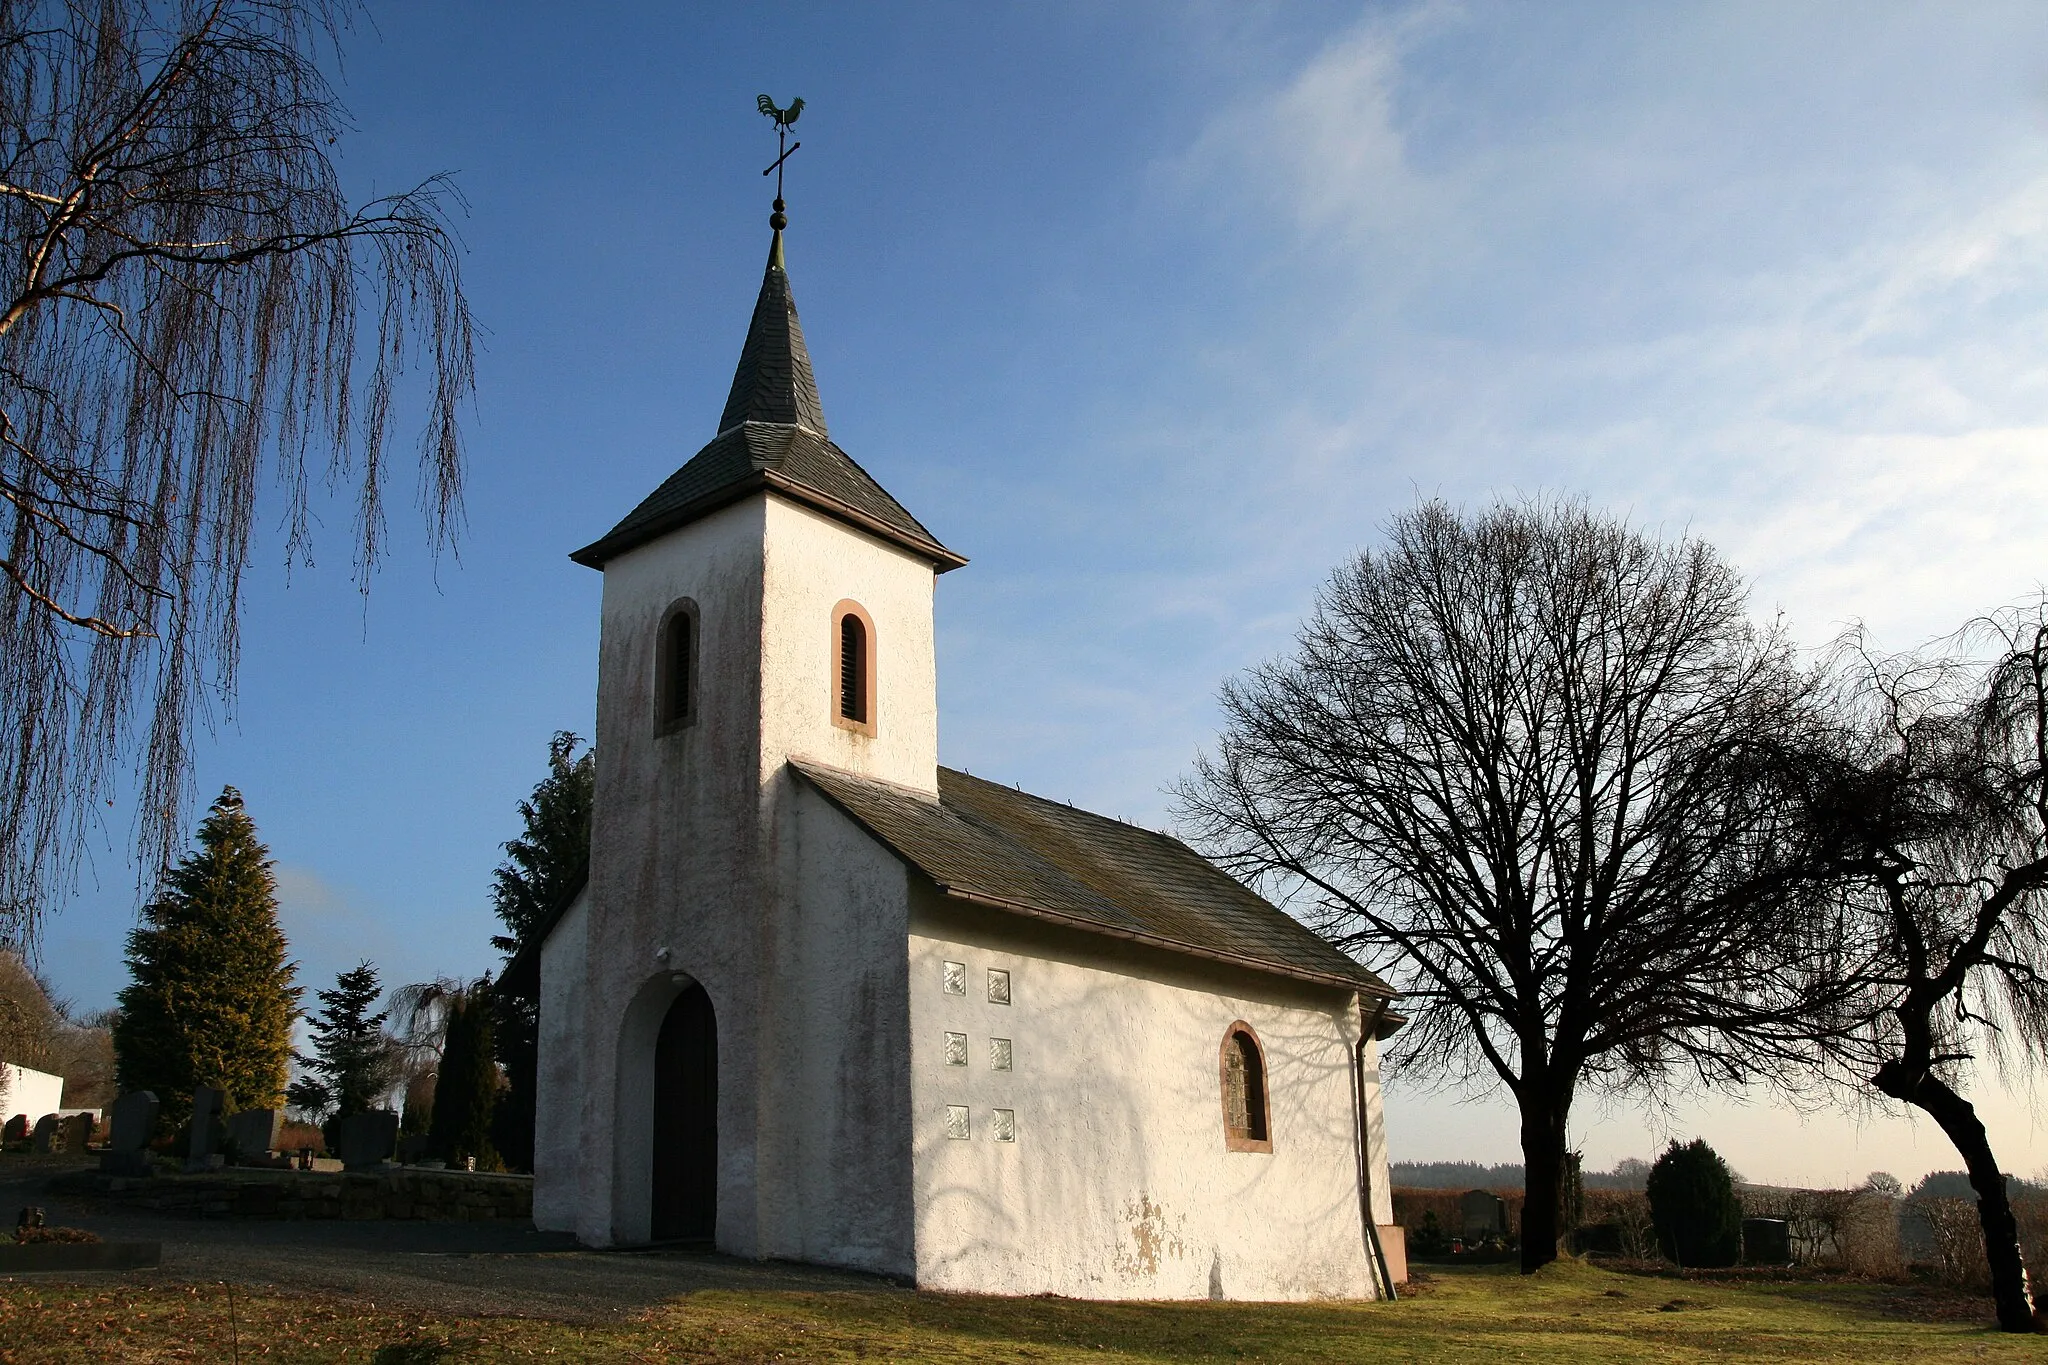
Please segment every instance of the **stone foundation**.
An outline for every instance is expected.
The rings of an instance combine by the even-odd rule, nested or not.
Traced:
[[[474,1221],[500,1219],[531,1220],[532,1177],[398,1167],[379,1171],[331,1173],[237,1169],[195,1174],[167,1174],[136,1178],[85,1171],[58,1178],[52,1185],[78,1193],[92,1195],[126,1207],[177,1216],[212,1218]]]

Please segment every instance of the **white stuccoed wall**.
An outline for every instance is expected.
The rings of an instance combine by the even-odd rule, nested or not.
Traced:
[[[923,892],[915,895],[909,962],[918,1285],[927,1288],[1102,1298],[1304,1299],[1372,1296],[1358,1185],[1353,1057],[1358,1025],[1353,996],[1053,929]],[[1252,1025],[1265,1048],[1273,1151],[1269,1154],[1225,1150],[1218,1054],[1227,1026],[1239,1018]],[[968,1104],[973,1137],[960,1142],[945,1137],[944,1106]],[[984,983],[991,967],[1011,971],[1012,1005],[988,1004]],[[968,1066],[947,1066],[942,1051],[947,1030],[968,1034]],[[966,963],[968,994],[943,994],[943,962]],[[991,1036],[1013,1039],[1014,1070],[989,1069]],[[1016,1142],[993,1141],[992,1110],[1016,1111]],[[1386,1188],[1382,1145],[1375,1184]]]
[[[544,942],[541,955],[533,1214],[534,1226],[543,1231],[576,1231],[585,1165],[583,1055],[588,969],[589,889],[585,886]]]
[[[846,770],[935,794],[937,789],[937,693],[934,644],[934,574],[929,564],[797,504],[767,499],[762,660],[761,773],[773,776],[789,756],[806,756]],[[876,629],[875,736],[835,725],[837,686],[832,673],[833,609],[841,600],[853,600],[868,612]]]
[[[931,792],[937,779],[931,566],[832,520],[761,493],[611,560],[604,569],[591,873],[586,906],[559,926],[542,957],[543,1032],[536,1158],[536,1215],[594,1245],[632,1244],[649,1238],[654,1040],[668,1008],[691,982],[702,982],[716,1010],[719,1058],[719,1248],[742,1256],[796,1255],[877,1269],[908,1269],[908,1222],[875,1215],[892,1197],[873,1152],[846,1151],[819,1176],[820,1141],[844,1139],[858,1110],[888,1092],[834,1049],[883,1045],[873,1013],[891,971],[900,1003],[905,914],[901,867],[872,846],[833,853],[850,872],[828,884],[844,903],[814,904],[804,896],[803,824],[786,758],[794,752]],[[875,736],[833,725],[833,604],[856,600],[875,622]],[[699,607],[697,723],[665,734],[656,723],[654,680],[659,627],[672,605],[687,596]],[[801,1066],[823,1066],[844,1092],[806,1093],[790,1077]],[[785,1193],[790,1181],[811,1181],[815,1202],[793,1212]],[[806,992],[835,964],[834,989]]]
[[[801,779],[785,778],[778,843],[786,868],[774,967],[780,985],[763,1026],[764,1045],[777,1060],[763,1069],[764,1113],[759,1146],[762,1254],[908,1277],[914,1274],[909,1017],[906,953],[910,875],[904,865]]]
[[[60,1111],[63,1083],[61,1076],[7,1063],[0,1063],[0,1125],[17,1115],[25,1115],[31,1127],[43,1116]]]

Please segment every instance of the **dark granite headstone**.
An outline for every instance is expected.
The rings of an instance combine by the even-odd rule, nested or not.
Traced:
[[[154,1133],[160,1109],[158,1098],[152,1091],[128,1092],[115,1101],[110,1113],[110,1129],[109,1150],[119,1152],[138,1152],[146,1149]]]
[[[0,1130],[0,1140],[10,1144],[28,1141],[31,1131],[31,1122],[26,1114],[17,1114],[7,1119],[4,1128]]]
[[[40,1156],[62,1151],[61,1118],[53,1113],[38,1118],[33,1131],[33,1152]]]
[[[1466,1243],[1479,1242],[1505,1234],[1507,1230],[1507,1216],[1505,1200],[1489,1191],[1474,1189],[1460,1197],[1461,1232]]]
[[[227,1137],[238,1161],[251,1162],[265,1159],[275,1152],[281,1139],[284,1116],[282,1110],[270,1109],[240,1110],[226,1120]]]
[[[101,1154],[100,1169],[107,1174],[131,1176],[149,1176],[152,1169],[147,1145],[155,1134],[160,1108],[156,1095],[149,1091],[134,1091],[119,1097],[110,1110],[110,1134],[107,1150]]]
[[[61,1140],[65,1151],[82,1153],[88,1150],[96,1124],[95,1116],[89,1112],[79,1112],[63,1117],[60,1124]]]
[[[389,1160],[395,1150],[399,1117],[395,1111],[375,1110],[345,1117],[338,1126],[337,1143],[338,1153],[346,1169],[354,1170],[377,1166]]]
[[[1783,1266],[1791,1263],[1789,1224],[1785,1219],[1747,1218],[1742,1221],[1742,1234],[1743,1260],[1744,1264]]]
[[[213,1159],[220,1151],[222,1136],[222,1113],[226,1096],[222,1090],[211,1087],[197,1087],[194,1093],[187,1161],[187,1170],[204,1170],[216,1164]]]

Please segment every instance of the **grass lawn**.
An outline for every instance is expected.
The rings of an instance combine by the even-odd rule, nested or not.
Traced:
[[[677,1299],[622,1327],[593,1328],[524,1319],[448,1319],[391,1312],[359,1301],[236,1290],[231,1308],[224,1286],[73,1285],[0,1282],[0,1363],[211,1361],[244,1361],[358,1361],[391,1365],[516,1360],[694,1362],[821,1361],[961,1362],[1308,1362],[1567,1361],[1571,1362],[1816,1361],[1896,1362],[2042,1360],[2048,1343],[1986,1330],[1989,1303],[1889,1285],[1656,1279],[1567,1264],[1527,1279],[1504,1267],[1437,1272],[1401,1303],[1385,1305],[1101,1304],[1055,1299],[1002,1299],[881,1292],[802,1294],[704,1292]]]

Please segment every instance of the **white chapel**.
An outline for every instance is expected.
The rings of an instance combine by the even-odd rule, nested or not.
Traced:
[[[830,439],[785,270],[781,200],[764,280],[715,437],[602,538],[572,556],[603,574],[594,825],[588,879],[510,972],[538,972],[540,1014],[534,1222],[597,1246],[708,1239],[728,1254],[858,1268],[945,1290],[1106,1298],[1292,1299],[1383,1295],[1403,1272],[1388,1187],[1377,1048],[1401,1021],[1385,983],[1172,838],[939,766],[933,611],[936,577],[965,564]]]

